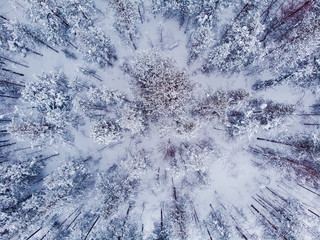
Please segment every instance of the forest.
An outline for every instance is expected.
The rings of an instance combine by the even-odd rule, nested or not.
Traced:
[[[0,239],[7,240],[192,240],[320,240],[320,2],[315,0],[49,0],[0,0]]]

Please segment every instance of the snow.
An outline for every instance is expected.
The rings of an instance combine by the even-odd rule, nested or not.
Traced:
[[[78,78],[100,89],[105,87],[110,90],[116,90],[123,94],[132,102],[137,99],[133,78],[123,71],[123,64],[135,58],[138,53],[156,50],[163,56],[172,58],[177,69],[187,71],[193,89],[192,93],[195,98],[186,104],[193,106],[195,100],[200,100],[214,92],[244,89],[248,92],[249,98],[271,100],[277,103],[291,104],[295,107],[294,114],[280,120],[276,119],[268,126],[261,126],[256,122],[243,128],[244,133],[233,137],[227,133],[226,120],[209,120],[192,115],[175,118],[171,116],[156,121],[146,120],[147,127],[140,131],[130,132],[129,125],[121,136],[109,142],[100,142],[92,137],[94,123],[101,120],[92,120],[83,113],[79,113],[85,122],[69,129],[74,137],[72,142],[64,142],[60,141],[49,144],[45,142],[43,147],[34,147],[23,152],[19,157],[39,149],[43,151],[44,156],[49,156],[56,152],[60,155],[49,159],[41,174],[47,179],[74,158],[84,166],[93,179],[100,173],[105,173],[115,164],[128,171],[128,180],[138,179],[139,184],[134,195],[119,204],[119,208],[110,219],[124,215],[129,200],[134,202],[132,214],[140,217],[135,220],[135,224],[144,226],[143,239],[147,239],[154,231],[154,223],[160,221],[160,210],[169,211],[169,203],[173,202],[173,182],[179,197],[188,197],[194,205],[201,223],[208,219],[211,203],[215,209],[222,209],[221,204],[229,210],[226,215],[241,217],[234,209],[241,209],[246,217],[241,223],[245,229],[253,235],[262,236],[260,227],[255,227],[256,216],[249,211],[251,204],[256,204],[252,198],[258,194],[270,196],[267,187],[275,190],[288,198],[296,199],[312,209],[320,210],[316,203],[320,199],[310,192],[296,185],[295,180],[303,182],[299,177],[282,169],[278,169],[263,158],[250,152],[250,147],[268,147],[286,152],[292,149],[288,146],[275,146],[275,143],[258,141],[257,138],[277,139],[280,135],[302,133],[313,133],[319,137],[319,128],[306,128],[302,123],[311,121],[318,122],[318,116],[303,117],[298,114],[310,112],[310,107],[318,97],[309,88],[298,91],[296,87],[286,83],[274,86],[263,91],[255,91],[251,88],[257,79],[266,80],[274,77],[273,73],[266,71],[254,74],[244,72],[228,74],[216,71],[210,74],[204,74],[201,70],[201,58],[188,65],[188,37],[185,27],[180,26],[176,19],[168,19],[146,12],[144,23],[139,24],[140,37],[137,41],[137,50],[122,40],[113,26],[115,18],[108,2],[95,0],[96,6],[102,11],[97,16],[96,25],[110,36],[111,42],[115,47],[118,59],[113,65],[100,68],[93,63],[86,62],[80,52],[76,51],[77,60],[67,58],[59,47],[59,54],[45,47],[38,48],[43,56],[32,55],[16,60],[30,66],[26,68],[10,63],[10,68],[26,75],[18,81],[28,84],[37,81],[35,76],[45,73],[60,71],[64,73],[71,82]],[[94,184],[77,197],[72,196],[52,210],[47,213],[45,221],[39,219],[25,228],[16,239],[27,236],[43,225],[43,229],[35,235],[39,237],[50,230],[58,208],[60,222],[68,216],[81,204],[85,204],[81,212],[99,212],[99,208],[105,208]],[[1,2],[1,14],[22,21],[27,21],[21,13],[22,9],[16,10]],[[220,27],[234,19],[233,7],[222,10],[218,17]],[[194,130],[179,133],[177,120],[192,121],[196,118]],[[101,80],[85,75],[78,70],[82,67],[87,67],[94,70]],[[224,109],[226,116],[229,109],[243,110],[248,102],[244,101]],[[29,105],[18,100],[17,107],[31,113]],[[87,230],[81,229],[80,223],[73,226],[75,236]],[[30,146],[30,141],[18,141],[19,148]],[[204,171],[204,183],[198,183],[197,175]],[[202,141],[207,143],[209,151],[201,147]],[[5,119],[13,113],[0,115],[0,119]],[[259,108],[264,111],[268,105],[264,102]],[[119,116],[115,114],[106,113],[111,119]],[[183,155],[186,151],[190,151],[189,160]],[[194,234],[189,239],[204,239]],[[93,229],[93,234],[99,234],[98,230]],[[202,149],[201,153],[196,152],[197,147]],[[121,126],[131,123],[123,121]],[[289,174],[292,178],[284,181]],[[169,153],[172,146],[174,153]],[[281,189],[285,183],[286,190]],[[235,225],[230,220],[229,225]],[[107,217],[103,221],[110,221]],[[88,157],[92,157],[83,163]]]

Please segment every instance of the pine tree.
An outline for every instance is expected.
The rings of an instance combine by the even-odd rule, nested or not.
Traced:
[[[155,51],[148,51],[140,53],[132,62],[127,63],[124,67],[125,71],[132,77],[137,88],[135,89],[146,110],[151,117],[157,117],[162,115],[167,116],[172,116],[178,114],[181,110],[183,103],[188,97],[192,87],[188,80],[188,74],[183,70],[177,69],[172,59],[163,57]]]
[[[26,87],[22,93],[22,98],[27,107],[18,109],[14,118],[9,128],[11,133],[16,136],[23,139],[24,137],[33,141],[44,141],[51,143],[56,140],[72,141],[72,137],[70,131],[70,127],[76,126],[80,123],[76,121],[77,117],[72,113],[72,96],[69,91],[68,83],[65,75],[61,72],[45,74],[37,76],[37,80],[26,85]],[[35,108],[30,111],[28,107]]]
[[[111,43],[110,40],[102,30],[94,27],[88,27],[87,29],[83,29],[77,32],[78,38],[78,43],[79,51],[84,54],[84,59],[90,63],[95,63],[101,68],[108,66],[112,66],[117,59],[117,55],[114,47]]]

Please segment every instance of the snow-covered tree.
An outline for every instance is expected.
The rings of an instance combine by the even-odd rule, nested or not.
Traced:
[[[78,38],[78,43],[79,51],[84,54],[84,59],[89,62],[97,64],[101,68],[108,66],[112,66],[115,61],[117,60],[117,56],[116,51],[114,47],[111,43],[109,38],[101,29],[93,27],[88,27],[87,29],[83,29],[77,32]]]
[[[191,20],[188,21],[190,21],[197,26],[208,27],[211,29],[217,25],[218,24],[219,16],[222,10],[226,8],[231,6],[235,2],[228,0],[191,0],[190,3],[189,8]]]
[[[43,183],[48,201],[52,201],[63,197],[72,198],[76,196],[80,196],[82,194],[86,194],[86,193],[94,183],[89,168],[83,160],[71,160],[66,163],[60,166],[51,174],[45,178]]]
[[[204,54],[207,49],[213,44],[213,35],[210,28],[208,27],[199,27],[199,28],[192,30],[189,32],[190,36],[188,40],[189,58],[189,62],[191,63]]]
[[[213,239],[230,239],[232,236],[230,223],[225,215],[222,211],[223,211],[222,207],[218,206],[220,207],[217,209],[213,209],[211,210],[207,219],[205,222],[208,229]]]
[[[274,14],[276,16],[270,16],[270,21],[266,22],[267,27],[260,41],[266,45],[267,52],[264,57],[265,61],[261,61],[262,65],[261,68],[265,69],[266,68],[274,70],[277,77],[290,75],[286,80],[303,87],[317,86],[317,81],[314,77],[317,71],[314,62],[314,58],[317,58],[318,52],[318,45],[317,43],[320,35],[319,18],[319,12],[317,4],[313,1],[303,1],[305,0],[292,2],[285,0],[283,5],[277,7]]]
[[[146,110],[151,117],[164,116],[172,116],[178,114],[181,110],[185,101],[187,101],[193,86],[189,83],[187,71],[177,69],[173,60],[169,58],[164,58],[156,51],[146,51],[138,54],[134,60],[124,65],[124,68],[133,79],[134,87]]]
[[[14,52],[22,53],[25,55],[29,53],[37,54],[41,56],[43,55],[37,51],[37,46],[42,44],[38,41],[41,41],[39,35],[39,31],[25,24],[20,23],[15,21],[14,22],[10,21],[4,21],[0,19],[2,22],[1,26],[2,30],[0,35],[1,41],[1,48]]]
[[[36,23],[42,27],[43,33],[46,39],[43,39],[47,42],[57,45],[66,44],[66,39],[68,39],[68,34],[70,26],[66,20],[61,8],[61,7],[54,2],[50,1],[30,0],[25,3],[27,15],[31,21]]]
[[[99,121],[93,125],[92,136],[97,142],[108,145],[112,143],[117,143],[123,139],[122,132],[121,134],[121,129],[118,122],[111,120],[104,119]]]
[[[127,203],[130,202],[135,195],[135,190],[139,183],[137,179],[130,179],[128,174],[126,170],[119,166],[114,165],[107,170],[99,173],[96,180],[96,188],[99,195],[99,204],[101,204],[100,213],[104,215],[107,219],[108,218],[112,217],[124,203],[128,207]]]
[[[62,5],[65,18],[68,23],[69,27],[70,25],[70,30],[72,33],[76,33],[79,29],[85,29],[93,25],[95,17],[98,12],[99,11],[95,5],[95,2],[92,0],[69,0],[65,1],[61,1],[60,4]]]
[[[140,104],[128,105],[128,104],[123,107],[120,112],[121,116],[120,122],[119,123],[121,128],[124,129],[128,130],[133,134],[138,134],[144,132],[145,129],[147,124],[146,119],[143,108]]]
[[[143,17],[142,14],[142,2],[138,0],[109,0],[109,2],[114,9],[115,13],[114,17],[115,19],[114,26],[117,31],[124,40],[128,45],[133,45],[134,49],[137,49],[137,42],[139,38],[139,33],[138,26],[139,22],[141,23]]]
[[[80,94],[76,96],[73,103],[76,108],[84,115],[92,119],[101,119],[101,117],[109,116],[113,118],[117,117],[121,114],[121,110],[123,106],[127,101],[125,95],[117,91],[108,89],[109,88],[103,87],[99,88],[99,87],[92,85],[84,85],[80,86],[75,86],[78,90]],[[75,84],[80,83],[77,80]]]
[[[156,0],[154,1],[153,2],[153,12],[157,14],[160,13],[164,15],[164,17],[169,18],[175,18],[179,20],[180,25],[182,25],[187,21],[189,14],[189,6],[190,2],[189,1],[177,0],[168,0],[170,1],[164,0]]]
[[[238,90],[224,91],[220,90],[213,93],[208,92],[204,98],[198,101],[193,110],[192,113],[200,116],[206,118],[211,119],[217,116],[221,118],[222,120],[227,118],[227,110],[233,106],[238,104],[245,100],[249,97],[249,93],[243,89],[236,89]]]
[[[260,44],[259,40],[253,31],[259,28],[256,26],[243,26],[237,22],[232,24],[223,38],[221,43],[216,46],[212,48],[204,62],[202,70],[206,73],[216,70],[230,74],[241,71],[254,62],[255,59],[259,56]]]
[[[26,158],[13,156],[10,162],[5,162],[1,164],[1,169],[2,173],[0,179],[0,199],[2,204],[0,211],[1,212],[0,231],[3,237],[10,239],[16,234],[16,230],[27,226],[27,214],[23,211],[23,207],[33,194],[35,185],[42,173],[42,169],[45,167],[44,156],[40,154],[40,155],[33,157],[30,156]],[[18,219],[21,221],[16,221]]]
[[[16,115],[10,126],[10,132],[18,137],[22,138],[26,137],[34,141],[45,141],[50,143],[56,139],[61,138],[68,141],[72,140],[70,131],[70,127],[77,126],[79,123],[76,116],[71,110],[72,108],[72,96],[69,91],[69,88],[66,76],[61,72],[50,72],[52,73],[39,75],[35,81],[28,84],[26,86],[22,93],[22,98],[26,106],[17,110]]]

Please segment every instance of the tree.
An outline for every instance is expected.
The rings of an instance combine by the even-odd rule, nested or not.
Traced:
[[[168,225],[169,221],[166,221],[168,220],[164,218],[163,210],[161,207],[160,216],[160,221],[155,222],[154,227],[154,229],[152,235],[151,234],[150,239],[155,240],[169,240],[171,235],[172,235],[172,231],[170,230],[170,226]]]
[[[213,239],[230,239],[232,235],[231,226],[230,226],[227,218],[221,211],[221,209],[212,209],[210,212],[208,217],[206,221],[206,225],[210,231],[211,235],[212,235]]]
[[[211,119],[219,116],[223,122],[227,117],[227,111],[234,106],[240,104],[244,101],[248,99],[249,93],[243,89],[235,89],[237,90],[225,91],[220,90],[215,92],[208,92],[204,98],[197,102],[192,111],[192,114],[200,116],[202,118]]]
[[[130,210],[130,205],[129,207],[126,215],[117,217],[112,219],[107,226],[107,229],[103,231],[103,234],[101,234],[105,239],[116,240],[128,239],[129,240],[141,240],[143,239],[136,223],[136,218],[129,216]],[[139,216],[134,216],[137,217]]]
[[[132,44],[135,50],[137,49],[137,41],[139,38],[139,33],[137,25],[142,18],[142,13],[140,9],[142,5],[142,2],[135,0],[109,0],[110,4],[111,4],[115,11],[115,19],[114,26],[120,35],[123,40],[128,44]]]
[[[95,187],[97,191],[99,198],[100,209],[100,214],[106,218],[112,219],[110,218],[118,211],[120,207],[132,200],[131,198],[135,196],[136,189],[139,185],[138,179],[130,178],[128,172],[120,166],[114,164],[107,170],[99,173],[96,179]]]
[[[18,83],[11,80],[17,80],[11,76],[7,74],[0,74],[3,80],[1,81],[0,82],[0,93],[1,95],[10,96],[18,98],[21,96],[21,92],[22,90],[25,86],[24,84]]]
[[[220,43],[212,48],[204,62],[202,68],[202,72],[209,73],[215,70],[231,74],[240,72],[253,63],[255,59],[259,56],[260,52],[260,43],[256,35],[258,27],[253,25],[254,26],[244,26],[237,22],[234,22],[230,27],[225,35],[222,39]],[[256,22],[255,24],[260,24]]]
[[[272,101],[266,101],[262,99],[252,99],[248,102],[250,107],[253,111],[253,113],[251,116],[252,119],[257,121],[262,125],[266,125],[274,120],[278,118],[285,117],[285,116],[293,114],[294,110],[294,106],[289,104],[286,104],[276,103]]]
[[[294,111],[293,105],[288,104],[276,103],[272,101],[266,101],[262,99],[249,98],[247,101],[247,105],[237,109],[232,109],[227,113],[228,117],[226,124],[228,132],[231,136],[234,136],[249,132],[253,133],[262,127],[269,130],[273,126],[278,125],[286,119],[286,117],[292,115]]]
[[[92,137],[97,141],[102,144],[104,144],[108,145],[112,143],[116,143],[120,142],[123,138],[119,124],[115,121],[109,120],[101,120],[94,124],[93,129]]]
[[[42,170],[45,166],[44,155],[38,155],[40,156],[26,158],[14,156],[9,156],[13,159],[7,162],[1,163],[1,169],[2,173],[0,177],[0,190],[1,210],[0,232],[9,239],[13,237],[14,234],[16,234],[15,230],[26,226],[27,215],[23,208],[26,203],[32,196],[37,179],[41,176]],[[17,221],[18,219],[22,221]]]
[[[0,39],[1,41],[1,46],[4,50],[8,50],[17,53],[22,53],[25,55],[29,53],[36,54],[42,56],[42,54],[34,50],[39,43],[40,38],[35,38],[38,33],[36,30],[25,24],[20,23],[7,20],[0,19],[1,27]]]
[[[169,203],[168,208],[167,217],[169,222],[172,233],[172,238],[182,239],[183,240],[188,238],[188,228],[187,228],[190,216],[187,210],[188,202],[188,200],[186,196],[180,196],[177,194],[177,190],[175,186],[173,186],[173,190],[172,194],[173,200]]]
[[[73,33],[77,33],[77,31],[81,29],[84,30],[91,26],[93,26],[95,16],[99,11],[96,7],[95,2],[91,0],[69,0],[65,1],[61,1],[60,3],[63,7],[64,15],[67,22],[70,27],[70,31]]]
[[[79,160],[71,159],[64,164],[60,166],[52,173],[48,176],[44,178],[43,184],[45,188],[46,197],[48,202],[64,197],[73,198],[81,195],[85,193],[94,183],[89,167],[84,160]]]
[[[105,87],[100,87],[93,85],[88,85],[84,83],[84,85],[78,86],[74,86],[75,90],[79,92],[74,99],[73,103],[76,109],[80,111],[83,115],[88,117],[91,119],[100,119],[104,117],[108,117],[113,118],[121,116],[121,110],[127,101],[125,95],[117,91],[109,89]],[[79,81],[75,81],[75,85],[82,81],[81,80]]]
[[[212,28],[216,27],[218,23],[219,17],[219,13],[223,10],[229,7],[233,4],[234,4],[233,1],[227,0],[191,0],[189,5],[188,7],[190,12],[190,16],[188,20],[188,24],[195,25],[191,27],[193,28],[202,27],[207,27],[212,30]]]
[[[205,52],[213,43],[213,35],[210,28],[208,27],[202,27],[192,30],[189,32],[190,36],[188,40],[189,57],[188,62],[191,63],[195,61],[198,57],[205,53]]]
[[[50,73],[37,76],[37,80],[26,85],[26,87],[22,93],[22,98],[26,105],[25,108],[18,109],[9,127],[10,132],[17,137],[23,138],[27,138],[33,141],[47,141],[51,143],[56,140],[72,141],[70,127],[77,126],[79,123],[76,116],[72,113],[72,95],[69,91],[68,82],[66,76],[61,72]],[[32,110],[28,109],[28,107],[34,108]]]
[[[245,2],[243,6],[242,1],[235,3],[235,7],[233,9],[237,11],[236,14],[231,23],[221,26],[221,32],[219,36],[219,40],[217,44],[211,48],[206,59],[202,67],[203,72],[208,73],[217,70],[228,74],[237,73],[243,70],[249,70],[249,68],[261,54],[261,44],[259,40],[259,35],[264,28],[259,19],[260,14],[258,4],[250,0]],[[226,5],[230,5],[227,1]]]
[[[44,40],[55,45],[67,44],[65,40],[68,40],[69,29],[70,27],[68,23],[65,18],[63,11],[59,5],[54,2],[48,1],[30,0],[25,3],[26,9],[26,13],[31,22],[34,22],[41,26],[42,33],[47,38]]]
[[[102,30],[98,28],[92,26],[77,32],[78,37],[78,41],[79,51],[84,54],[84,59],[89,62],[97,64],[101,68],[108,66],[112,66],[117,59],[117,55],[114,47],[111,43],[110,40]]]
[[[133,78],[133,82],[136,86],[135,91],[141,100],[148,115],[153,118],[156,118],[160,116],[172,116],[176,115],[180,112],[185,101],[188,99],[192,86],[189,81],[186,71],[177,69],[172,59],[162,57],[157,51],[146,51],[138,54],[134,60],[123,66],[125,71]]]
[[[276,13],[276,14],[269,22],[265,33],[260,41],[266,46],[267,53],[265,54],[262,68],[273,69],[276,77],[280,78],[284,76],[288,76],[286,80],[302,87],[306,87],[317,86],[317,63],[313,60],[318,59],[318,46],[316,43],[320,35],[319,18],[319,13],[318,8],[314,1],[302,0],[304,1],[294,1],[296,2],[285,1],[283,6],[277,8],[281,11]]]
[[[153,2],[153,12],[157,14],[157,13],[161,13],[167,18],[177,18],[179,21],[181,27],[184,23],[185,23],[188,18],[189,14],[189,6],[190,2],[189,1],[177,0],[171,0],[167,1],[163,0],[156,0],[154,1]]]
[[[131,105],[126,104],[120,112],[121,116],[120,121],[119,123],[121,128],[124,129],[128,130],[133,134],[138,134],[144,132],[147,126],[145,114],[143,108],[144,107],[140,105],[142,104],[136,103],[138,104],[129,104]]]

